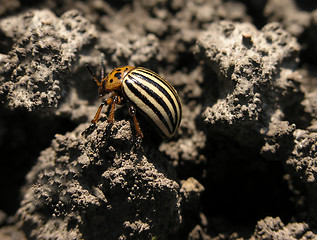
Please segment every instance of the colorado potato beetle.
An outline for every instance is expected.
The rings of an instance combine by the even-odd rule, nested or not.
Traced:
[[[141,67],[126,66],[114,69],[104,78],[104,64],[102,63],[101,78],[99,81],[88,65],[86,67],[99,87],[98,91],[101,97],[110,92],[111,96],[103,101],[100,105],[91,123],[91,127],[95,125],[99,119],[102,108],[106,105],[111,105],[107,121],[108,121],[109,125],[114,123],[114,119],[115,105],[126,103],[129,109],[129,114],[132,116],[138,141],[144,137],[136,117],[137,111],[144,115],[156,128],[162,137],[168,139],[174,136],[180,124],[182,116],[182,108],[180,99],[174,87],[156,73],[148,69]]]

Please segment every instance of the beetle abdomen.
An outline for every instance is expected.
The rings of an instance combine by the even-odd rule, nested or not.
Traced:
[[[170,138],[174,135],[179,126],[182,115],[181,103],[178,95],[175,89],[165,80],[153,71],[140,67],[138,67],[130,71],[125,77],[122,83],[122,89],[125,96],[129,102],[130,102],[146,115],[159,129],[163,136]]]

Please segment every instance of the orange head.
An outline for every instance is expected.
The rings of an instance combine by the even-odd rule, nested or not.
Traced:
[[[100,95],[104,95],[105,94],[113,91],[117,91],[121,90],[121,88],[122,82],[124,78],[128,73],[131,70],[135,68],[135,67],[128,66],[124,66],[124,67],[117,68],[111,71],[105,78],[101,79],[101,82],[98,84],[98,81],[97,84],[99,85],[99,87],[98,91]]]

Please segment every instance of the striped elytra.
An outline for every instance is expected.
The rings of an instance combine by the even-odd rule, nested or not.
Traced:
[[[180,99],[176,91],[169,83],[154,72],[148,69],[139,67],[131,70],[125,77],[122,82],[122,90],[125,97],[130,102],[147,117],[151,120],[165,138],[170,138],[174,135],[178,128],[182,117],[182,109]]]
[[[87,67],[89,71],[93,76],[99,88],[99,92],[102,96],[107,93],[112,93],[111,97],[103,101],[98,110],[93,120],[91,121],[93,126],[98,121],[101,110],[104,105],[111,105],[109,116],[107,121],[110,123],[114,123],[114,118],[115,104],[122,104],[125,100],[129,108],[129,112],[133,119],[137,136],[140,139],[144,137],[136,117],[136,112],[139,112],[148,118],[148,119],[156,128],[163,138],[169,139],[174,136],[180,124],[182,116],[182,108],[180,99],[175,89],[167,81],[151,70],[141,67],[124,66],[124,67],[114,69],[105,78],[103,75],[104,71],[101,72],[101,80],[99,81],[92,72],[90,68]]]

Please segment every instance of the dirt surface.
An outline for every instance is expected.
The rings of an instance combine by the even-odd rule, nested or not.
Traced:
[[[0,141],[2,165],[0,169],[0,239],[189,239],[193,240],[248,239],[317,239],[317,97],[317,5],[316,1],[274,0],[261,1],[185,0],[85,1],[10,1],[0,0]],[[105,55],[105,66],[107,73],[116,67],[127,65],[147,67],[167,79],[178,91],[183,105],[183,118],[177,134],[170,141],[163,141],[146,119],[137,115],[145,137],[138,147],[134,126],[125,105],[116,109],[114,125],[110,128],[106,120],[107,109],[102,112],[101,119],[94,128],[83,135],[101,102],[98,98],[97,87],[84,65],[89,64],[99,77],[101,55]]]

